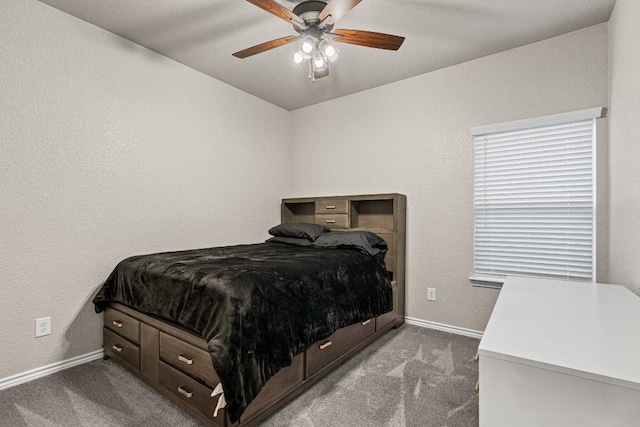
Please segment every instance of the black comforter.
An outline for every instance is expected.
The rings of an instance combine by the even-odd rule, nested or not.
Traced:
[[[232,422],[237,421],[246,407],[256,396],[267,380],[282,368],[290,365],[294,356],[341,327],[374,317],[392,309],[392,290],[382,257],[365,255],[357,250],[302,247],[276,243],[257,244],[192,250],[131,257],[121,262],[110,275],[94,299],[97,312],[101,312],[110,301],[121,303],[145,313],[162,317],[201,334],[207,342],[214,366],[223,386],[229,416]]]

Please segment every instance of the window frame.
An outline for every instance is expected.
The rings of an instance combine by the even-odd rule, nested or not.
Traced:
[[[592,234],[592,273],[591,282],[596,281],[596,272],[597,205],[597,133],[597,119],[603,117],[605,110],[602,106],[587,109],[539,117],[489,125],[474,127],[471,130],[474,146],[474,232],[474,247],[473,251],[474,263],[474,272],[469,278],[472,285],[480,287],[500,288],[507,275],[480,273],[476,271],[476,222],[478,218],[475,203],[476,191],[475,185],[476,181],[475,174],[476,170],[475,161],[476,136],[529,129],[555,125],[572,122],[593,120],[592,170],[592,226],[591,230]],[[508,274],[526,277],[545,277],[540,275],[521,273],[523,274]],[[565,280],[579,280],[575,278]]]

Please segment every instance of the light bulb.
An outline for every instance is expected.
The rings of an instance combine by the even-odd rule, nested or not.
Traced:
[[[305,36],[302,40],[299,45],[298,50],[299,55],[304,59],[310,59],[313,55],[316,48],[316,42],[314,38],[310,36]]]
[[[301,48],[302,52],[309,54],[313,51],[314,47],[314,43],[310,40],[306,40],[302,43]]]
[[[300,53],[296,52],[293,56],[293,60],[296,64],[300,64],[302,63],[304,59],[302,55]]]
[[[332,62],[334,62],[338,57],[339,51],[333,46],[326,41],[328,40],[322,40],[322,41],[319,46],[322,51],[327,59]]]
[[[336,49],[332,46],[328,44],[327,44],[324,49],[324,53],[328,56],[326,57],[331,57],[336,53]]]
[[[319,69],[325,66],[325,60],[323,56],[321,55],[317,55],[314,59],[314,63],[315,67]]]

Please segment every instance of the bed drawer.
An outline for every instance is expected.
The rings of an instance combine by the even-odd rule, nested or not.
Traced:
[[[103,346],[106,355],[114,359],[124,362],[136,370],[139,370],[139,347],[106,328],[103,328]]]
[[[205,417],[218,425],[223,426],[226,414],[223,408],[218,412],[218,416],[214,418],[213,414],[217,403],[218,397],[211,397],[212,390],[163,362],[159,362],[159,382],[161,387],[190,408],[200,413]]]
[[[348,212],[349,200],[334,200],[330,199],[328,200],[319,200],[315,202],[315,210],[316,214],[347,214]]]
[[[160,359],[170,365],[180,370],[193,377],[204,381],[213,388],[220,382],[213,367],[210,354],[206,351],[196,347],[172,336],[162,332],[160,334]]]
[[[347,229],[349,226],[349,218],[348,214],[316,214],[315,219],[315,223],[321,225],[328,227],[332,229]]]
[[[313,375],[340,357],[346,352],[360,343],[375,332],[375,323],[374,318],[339,329],[327,339],[315,343],[306,351],[307,359],[306,377]]]
[[[139,344],[140,325],[139,321],[125,314],[110,307],[107,307],[104,312],[104,326],[109,329],[126,338],[130,341],[136,344]]]
[[[278,400],[298,384],[302,382],[304,378],[304,354],[302,353],[294,357],[291,365],[281,370],[267,382],[258,395],[247,408],[241,418],[242,422],[248,420],[265,409]]]

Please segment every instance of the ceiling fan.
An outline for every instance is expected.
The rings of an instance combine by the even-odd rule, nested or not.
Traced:
[[[307,59],[309,64],[309,77],[312,81],[329,75],[328,63],[336,60],[340,52],[329,42],[332,40],[337,42],[357,45],[366,47],[390,50],[398,50],[404,41],[404,37],[381,33],[358,30],[339,29],[333,30],[335,22],[356,6],[362,0],[332,0],[328,2],[316,0],[310,0],[299,3],[292,11],[273,0],[246,0],[251,3],[276,16],[292,24],[299,36],[287,36],[270,41],[233,53],[233,56],[242,59],[300,40],[299,50],[293,56],[294,63],[301,64]]]

